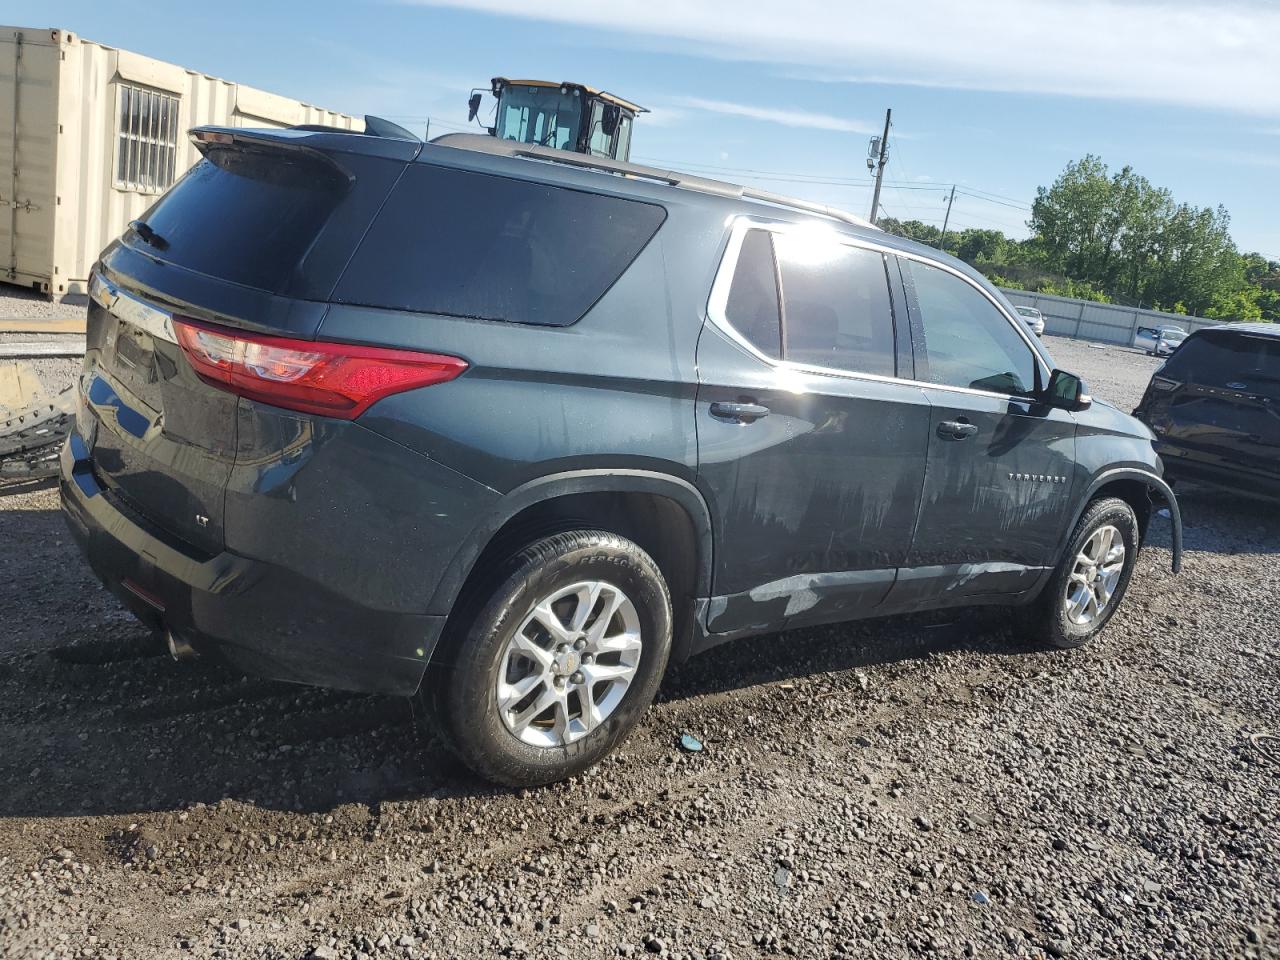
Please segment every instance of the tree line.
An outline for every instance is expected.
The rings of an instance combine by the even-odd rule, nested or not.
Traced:
[[[948,233],[940,246],[979,269],[999,285],[1231,321],[1264,320],[1280,323],[1280,264],[1258,253],[1240,253],[1229,233],[1230,217],[1224,207],[1202,208],[1176,202],[1169,190],[1155,186],[1127,166],[1113,174],[1100,158],[1091,154],[1068,165],[1051,186],[1038,188],[1028,225],[1033,236],[1019,242],[997,230],[972,228]],[[880,225],[889,232],[939,247],[941,230],[922,221],[881,218]]]

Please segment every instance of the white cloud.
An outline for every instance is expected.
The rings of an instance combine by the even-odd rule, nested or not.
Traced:
[[[663,104],[650,106],[649,112],[645,114],[643,122],[646,127],[668,127],[677,125],[683,122],[687,116],[687,111],[680,108]]]
[[[881,132],[875,125],[828,114],[788,108],[774,108],[714,99],[695,97],[679,97],[675,102],[685,109],[723,114],[741,117],[793,127],[863,134],[873,134]]]
[[[523,0],[404,0],[409,2],[597,28],[686,53],[804,68],[816,79],[844,79],[1143,101],[1280,116],[1280,61],[1275,44],[1280,34],[1280,5],[1246,0],[987,0],[979,4],[960,4],[950,0],[913,0],[909,9],[872,0],[789,0],[784,5],[772,0],[563,0],[553,4],[530,4]]]

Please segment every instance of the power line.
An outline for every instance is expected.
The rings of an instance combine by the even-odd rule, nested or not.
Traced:
[[[957,188],[971,193],[983,195],[986,198],[993,198],[1006,201],[1024,206],[1027,206],[1022,200],[978,188],[965,185],[966,186]]]
[[[457,132],[477,132],[480,128],[440,119],[433,115],[384,115],[386,119],[397,121],[410,121],[427,122],[434,126],[438,126],[451,129]]]
[[[706,172],[728,174],[752,179],[792,183],[808,183],[821,186],[874,187],[871,177],[866,179],[835,174],[818,174],[764,170],[685,162],[676,162],[655,158],[636,158],[644,162],[672,168],[687,169],[693,172]],[[965,185],[957,185],[957,192],[985,202],[1030,211],[1031,206],[1013,197]],[[899,180],[885,179],[882,186],[886,189],[890,187],[901,190],[931,190],[946,191],[949,187],[946,183],[932,182],[925,183],[908,179]]]
[[[963,195],[989,203],[1030,212],[1033,208],[1024,204],[993,199],[963,189],[957,188],[957,192]]]
[[[902,182],[912,182],[901,159],[901,143],[899,142],[896,149],[895,154],[890,157],[890,170],[896,169],[901,170],[903,177]],[[916,213],[915,208],[902,197],[901,201],[904,207],[914,217]]]

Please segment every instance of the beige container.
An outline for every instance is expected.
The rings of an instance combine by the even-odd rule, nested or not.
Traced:
[[[253,127],[281,127],[306,123],[361,130],[362,120],[91,41],[59,29],[0,27],[0,280],[38,289],[56,298],[84,292],[89,271],[102,249],[200,158],[188,136],[189,129],[206,124]]]

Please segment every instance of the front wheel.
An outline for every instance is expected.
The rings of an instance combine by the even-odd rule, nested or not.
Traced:
[[[1063,556],[1045,590],[1029,611],[1030,631],[1035,639],[1060,648],[1074,648],[1084,644],[1103,629],[1121,602],[1133,572],[1139,548],[1138,522],[1133,510],[1124,500],[1107,497],[1093,501],[1077,523]]]
[[[423,688],[447,743],[472,770],[491,781],[513,786],[534,786],[562,780],[592,766],[631,731],[650,704],[665,670],[671,643],[671,605],[667,586],[655,562],[635,543],[606,531],[581,530],[548,537],[518,552],[491,581],[475,615],[451,639]]]

